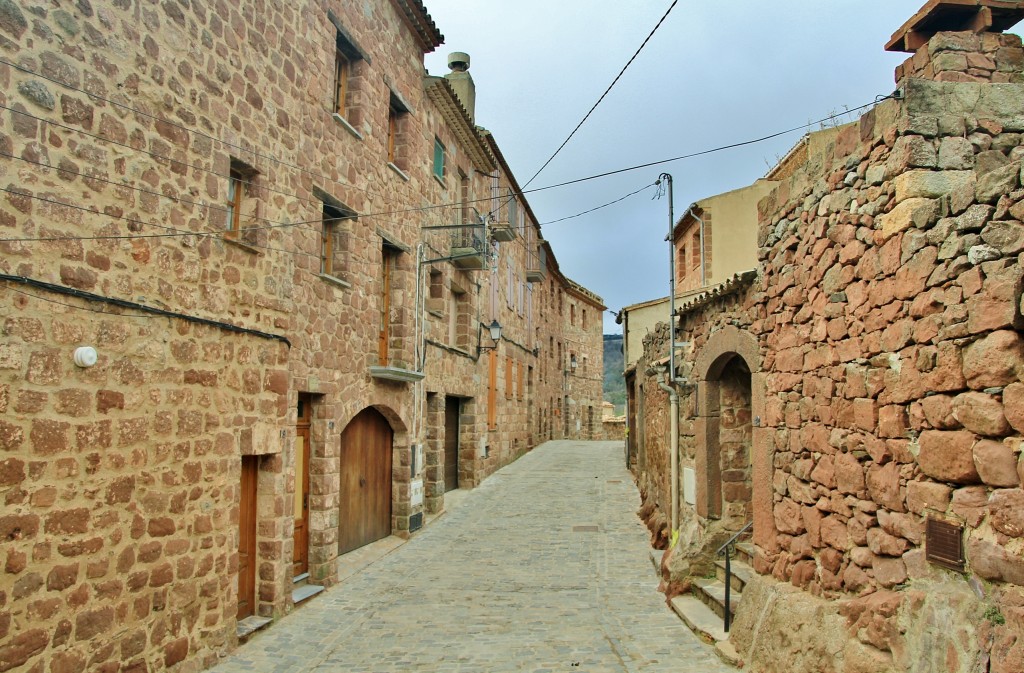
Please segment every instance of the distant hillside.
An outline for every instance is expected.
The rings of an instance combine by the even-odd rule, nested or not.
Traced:
[[[604,400],[610,402],[615,405],[617,414],[622,415],[624,412],[626,397],[625,383],[623,375],[624,364],[623,349],[623,335],[605,335],[604,337],[604,373],[603,386]]]

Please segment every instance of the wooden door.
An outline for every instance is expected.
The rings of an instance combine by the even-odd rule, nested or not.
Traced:
[[[243,456],[241,460],[241,469],[239,511],[239,550],[238,573],[238,601],[237,618],[241,619],[255,614],[256,531],[258,456]]]
[[[295,481],[293,555],[293,578],[308,572],[309,524],[309,511],[308,507],[311,404],[308,396],[300,395],[298,405],[298,413],[295,444]]]
[[[458,460],[459,446],[460,412],[461,399],[453,397],[447,397],[445,407],[445,433],[444,456],[444,475],[445,493],[458,488]]]
[[[387,420],[378,412],[372,409],[365,409],[353,419],[341,435],[339,543],[339,554],[344,554],[391,534],[392,456],[393,435]]]

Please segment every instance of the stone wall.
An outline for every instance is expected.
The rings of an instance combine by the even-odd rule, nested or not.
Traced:
[[[903,99],[883,102],[855,123],[830,132],[831,138],[760,204],[759,276],[729,304],[683,307],[679,338],[693,349],[680,351],[680,374],[696,381],[695,397],[707,410],[714,363],[737,348],[721,343],[730,322],[756,344],[752,374],[754,536],[758,577],[745,595],[733,638],[755,670],[799,670],[810,661],[828,661],[840,671],[1019,670],[1024,666],[1024,549],[1020,393],[1024,388],[1024,341],[1020,335],[1024,220],[1021,161],[1024,156],[1024,87],[1000,81],[998,63],[989,82],[903,80]],[[699,572],[692,564],[708,546],[727,481],[715,478],[710,422],[699,418],[693,429],[698,487],[696,510],[683,507],[679,557],[668,564],[674,581]],[[930,517],[964,526],[965,573],[961,575],[926,561],[925,522]],[[653,492],[664,493],[664,461],[654,456],[640,468],[640,482]],[[668,437],[663,417],[650,417],[645,432]],[[682,404],[682,464],[688,463],[686,403]],[[665,359],[664,340],[650,344],[649,361]],[[939,35],[933,52],[960,37]],[[1002,48],[1017,49],[1006,36]]]

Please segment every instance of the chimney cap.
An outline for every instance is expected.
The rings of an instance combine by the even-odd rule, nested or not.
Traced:
[[[463,72],[468,70],[470,66],[470,57],[468,53],[462,52],[453,52],[448,55],[448,67],[454,71]]]
[[[928,0],[924,6],[895,32],[884,48],[888,51],[914,53],[938,32],[958,31],[985,32],[1002,32],[1012,27],[1024,18],[1024,0]]]

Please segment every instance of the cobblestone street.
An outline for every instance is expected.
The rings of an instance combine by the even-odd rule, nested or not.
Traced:
[[[545,444],[492,476],[465,497],[461,505],[403,545],[254,638],[213,670],[219,673],[324,671],[543,672],[697,671],[712,673],[730,670],[667,609],[648,557],[648,534],[635,514],[640,502],[629,473],[624,469],[621,443],[558,441]]]

